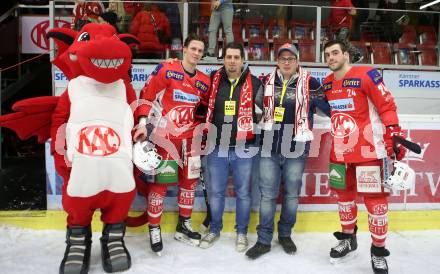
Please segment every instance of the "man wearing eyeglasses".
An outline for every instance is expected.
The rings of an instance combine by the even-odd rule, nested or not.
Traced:
[[[314,111],[316,106],[329,116],[329,105],[325,100],[321,85],[315,78],[311,77],[310,73],[299,66],[299,54],[295,46],[291,44],[285,44],[277,51],[277,67],[264,81],[263,115],[260,125],[264,131],[262,143],[259,173],[259,187],[261,195],[259,218],[260,223],[257,227],[258,239],[256,244],[245,253],[251,259],[255,259],[270,251],[274,228],[274,220],[276,209],[276,202],[279,192],[280,182],[284,181],[284,194],[278,226],[278,240],[285,252],[293,255],[297,249],[291,238],[291,232],[296,220],[299,195],[302,183],[302,178],[311,140],[313,140],[312,128]]]

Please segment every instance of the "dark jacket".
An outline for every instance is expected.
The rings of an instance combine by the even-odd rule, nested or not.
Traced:
[[[217,133],[216,144],[219,145],[221,140],[222,128],[223,124],[232,124],[232,127],[229,146],[236,146],[237,124],[237,114],[232,117],[232,123],[226,119],[231,116],[225,116],[224,109],[225,101],[229,101],[229,97],[231,85],[224,67],[221,67],[221,77],[217,94],[215,100],[215,104],[211,123],[215,125],[217,129]],[[263,91],[262,82],[255,76],[251,75],[254,107],[253,108],[253,120],[255,124],[258,123],[255,107],[256,104],[260,110],[262,109]],[[237,113],[238,111],[238,106],[240,99],[240,92],[247,76],[251,72],[246,64],[236,86],[235,86],[232,99],[237,102]],[[252,144],[255,142],[255,135],[252,140],[249,140],[245,143]],[[215,71],[211,73],[211,81],[212,81]]]
[[[281,153],[282,139],[284,131],[285,125],[293,125],[295,120],[295,107],[296,89],[298,77],[294,79],[290,79],[286,91],[283,101],[283,106],[285,109],[284,118],[282,122],[276,122],[274,125],[274,129],[273,140],[271,150],[272,153]],[[310,127],[313,128],[313,115],[315,111],[318,107],[322,112],[328,116],[330,116],[330,107],[328,103],[325,99],[324,93],[321,85],[318,80],[313,77],[310,77],[309,85],[310,93],[310,102],[309,119]],[[277,74],[275,77],[275,92],[274,103],[277,108],[280,104],[280,96],[283,85],[283,82]],[[295,149],[296,142],[292,140],[294,139],[293,132],[289,132],[292,136],[288,138],[291,140],[290,150],[292,153]],[[310,146],[310,142],[306,142],[304,153],[308,153]],[[261,135],[261,144],[263,144],[264,138],[270,138],[271,134],[265,136]],[[265,146],[263,150],[267,149]],[[280,130],[277,130],[278,126]]]

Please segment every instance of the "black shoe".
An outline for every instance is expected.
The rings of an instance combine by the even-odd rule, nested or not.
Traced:
[[[190,217],[184,217],[179,215],[179,218],[178,223],[176,227],[176,232],[174,237],[176,240],[184,242],[194,246],[198,246],[200,242],[201,238],[201,235],[193,230]]]
[[[115,224],[104,224],[102,235],[100,239],[101,243],[101,250],[102,264],[105,271],[109,273],[123,271],[129,269],[131,266],[131,258],[129,253],[126,247],[124,242],[125,228],[125,223],[119,223]]]
[[[354,64],[362,62],[362,61],[364,58],[364,56],[359,53],[355,53],[352,59],[352,63]]]
[[[91,237],[92,235],[90,226],[86,227],[77,226],[67,227],[66,240],[66,244],[67,244],[63,259],[60,265],[59,272],[61,274],[84,274],[88,273],[90,263],[90,259],[91,245],[92,244]]]
[[[386,257],[390,255],[390,252],[384,247],[377,247],[373,245],[371,247],[371,262],[373,270],[375,274],[388,274],[388,267]]]
[[[292,254],[296,252],[297,251],[297,247],[296,246],[290,237],[278,237],[278,240],[282,247],[284,251],[288,254]]]
[[[149,225],[150,247],[151,246],[152,251],[156,253],[159,256],[161,256],[161,252],[163,248],[163,244],[161,234],[161,230],[160,226],[153,226]]]
[[[251,259],[256,259],[261,256],[267,253],[271,250],[271,246],[270,245],[266,245],[259,242],[258,242],[246,252],[245,255]]]
[[[357,225],[353,234],[346,233],[340,232],[334,232],[333,234],[339,241],[338,245],[336,247],[332,248],[330,252],[331,262],[335,263],[346,257],[346,256],[357,249],[357,237],[356,239]]]
[[[208,53],[202,58],[205,60],[217,60],[218,57],[214,54]]]

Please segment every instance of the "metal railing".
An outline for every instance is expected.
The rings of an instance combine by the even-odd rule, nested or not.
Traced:
[[[310,66],[320,67],[324,66],[321,61],[322,57],[322,42],[321,31],[324,14],[333,8],[328,6],[304,5],[270,4],[264,3],[235,3],[235,7],[243,8],[248,7],[252,9],[268,10],[282,7],[286,9],[306,10],[310,13],[316,14],[313,22],[315,26],[314,34],[315,48],[315,62],[303,62],[303,65]],[[190,19],[194,19],[191,15],[196,8],[197,10],[199,5],[203,5],[203,3],[187,1],[180,2],[146,1],[111,1],[117,3],[127,3],[162,4],[176,4],[180,5],[181,27],[183,41],[191,30],[192,23]],[[440,21],[439,19],[435,27],[437,31],[437,44],[432,46],[437,49],[438,57],[437,66],[404,65],[384,64],[373,64],[382,68],[399,69],[432,70],[440,70]],[[51,27],[53,27],[56,16],[56,9],[69,9],[74,7],[74,5],[66,5],[64,0],[62,5],[57,0],[49,2],[49,5],[43,6],[18,5],[10,9],[7,13],[11,13],[18,9],[30,8],[35,9],[48,9],[49,18]],[[432,14],[440,15],[440,13],[431,11],[397,10],[388,10],[369,8],[355,8],[359,11],[367,11],[370,13],[377,13],[378,11],[397,12],[403,12],[417,16]],[[267,61],[252,61],[249,63],[262,65],[275,63],[273,61],[265,60]],[[136,62],[159,62],[161,59],[145,60],[136,60]],[[2,21],[6,14],[0,16],[0,22]],[[50,41],[51,50],[54,46],[53,41]],[[206,63],[220,63],[217,61],[203,62]],[[54,51],[50,50],[51,59]],[[264,18],[267,19],[277,19],[275,18]],[[97,1],[87,1],[90,2],[99,2]]]

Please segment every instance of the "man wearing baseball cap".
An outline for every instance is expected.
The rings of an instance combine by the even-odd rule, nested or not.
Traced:
[[[299,66],[299,52],[293,44],[285,44],[277,50],[277,67],[264,80],[263,116],[260,122],[263,132],[259,170],[260,174],[259,187],[261,195],[259,218],[260,223],[257,227],[258,240],[256,244],[245,253],[251,259],[255,259],[270,251],[274,228],[274,220],[276,209],[276,205],[281,179],[284,183],[284,192],[278,229],[278,241],[286,253],[293,254],[298,250],[291,238],[291,231],[296,221],[296,217],[299,195],[302,183],[302,177],[310,146],[310,142],[313,138],[312,128],[314,111],[316,107],[329,116],[329,105],[325,100],[321,85],[315,78],[311,77],[310,73]]]

